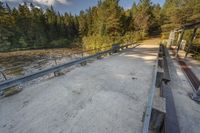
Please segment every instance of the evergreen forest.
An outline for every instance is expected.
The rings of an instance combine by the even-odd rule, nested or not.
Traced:
[[[115,43],[124,43],[138,41],[153,36],[157,36],[159,35],[163,38],[167,38],[170,31],[184,24],[196,22],[200,21],[200,4],[199,0],[166,0],[164,5],[154,4],[149,0],[141,0],[137,3],[133,2],[132,9],[124,9],[119,4],[119,0],[100,0],[97,5],[83,11],[80,11],[79,15],[73,15],[69,12],[61,13],[55,10],[53,5],[46,9],[42,9],[37,7],[33,4],[24,3],[15,8],[11,8],[7,3],[0,2],[0,51],[11,51],[31,49],[54,48],[67,48],[82,47],[86,49],[98,48]],[[191,33],[189,30],[186,36],[189,37]]]

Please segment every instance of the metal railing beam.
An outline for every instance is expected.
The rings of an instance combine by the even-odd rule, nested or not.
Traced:
[[[18,77],[14,79],[10,79],[2,82],[0,84],[0,91],[2,91],[10,87],[12,87],[32,80],[43,76],[60,70],[70,67],[74,65],[82,63],[87,61],[93,58],[96,58],[100,56],[108,53],[112,53],[113,51],[113,49],[111,49],[101,52],[98,53],[94,55],[89,55],[91,56],[84,57],[80,59],[76,60],[66,63],[55,66],[47,69],[41,70],[37,72],[22,76]],[[122,49],[126,47],[131,46],[135,44],[135,46],[133,46],[133,48],[138,46],[140,44],[132,43],[131,44],[123,45],[125,46],[120,46],[119,49],[121,48]]]

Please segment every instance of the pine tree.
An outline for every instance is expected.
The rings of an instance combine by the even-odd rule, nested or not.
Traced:
[[[14,35],[13,30],[12,32],[12,28],[14,25],[14,20],[12,16],[10,15],[9,10],[7,5],[7,8],[4,7],[2,2],[0,2],[0,49],[1,47],[0,51],[2,51],[10,49],[11,45],[11,41]]]
[[[157,35],[161,33],[161,8],[159,4],[156,4],[152,6],[152,14],[153,14],[152,18],[152,22],[150,28],[149,33],[153,35]]]
[[[83,11],[81,11],[79,17],[79,30],[80,34],[82,37],[88,34],[88,27],[87,16],[85,12]]]
[[[99,30],[99,34],[102,35],[108,35],[114,39],[119,36],[121,35],[122,31],[122,24],[121,19],[122,15],[121,11],[122,11],[121,7],[119,5],[119,0],[105,0],[99,4],[98,13],[98,22],[97,22]]]
[[[45,47],[45,45],[47,42],[47,36],[45,32],[46,28],[46,20],[42,10],[34,7],[35,6],[32,6],[31,15],[31,25],[30,34],[33,47],[36,48]]]
[[[150,28],[152,24],[153,13],[152,12],[152,4],[150,0],[140,0],[139,4],[138,4],[134,20],[135,29],[141,31],[142,31],[142,32],[146,37],[150,32]]]
[[[200,18],[200,5],[199,0],[166,0],[164,5],[163,6],[161,14],[162,26],[163,31],[168,31],[172,30],[177,27],[179,27],[184,24],[189,23],[195,22],[199,20]]]
[[[131,19],[130,17],[131,20],[129,21],[131,21],[129,25],[129,27],[131,30],[132,31],[136,30],[135,29],[134,21],[137,13],[137,5],[134,0],[132,7],[130,11]]]
[[[21,48],[25,49],[57,47],[72,47],[72,45],[76,46],[78,45],[74,41],[80,42],[78,43],[87,42],[88,48],[99,48],[105,44],[105,41],[109,42],[108,44],[121,41],[127,42],[130,40],[141,40],[144,36],[155,35],[154,30],[158,33],[163,32],[167,32],[186,23],[191,23],[199,21],[200,17],[200,5],[199,0],[166,0],[165,4],[161,8],[159,4],[153,5],[150,0],[141,0],[136,4],[134,1],[131,9],[125,10],[119,6],[119,0],[100,0],[97,5],[81,12],[78,16],[67,13],[62,14],[54,10],[53,6],[49,7],[45,11],[34,6],[34,4],[27,5],[26,3],[22,4],[17,8],[10,8],[8,4],[0,2],[0,43],[1,51],[9,50],[13,50]]]

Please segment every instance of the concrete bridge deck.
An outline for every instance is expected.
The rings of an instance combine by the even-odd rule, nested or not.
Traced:
[[[142,45],[134,49],[130,49],[125,51],[88,64],[83,67],[78,67],[65,75],[32,85],[27,87],[20,93],[10,97],[0,99],[0,132],[3,133],[81,133],[104,133],[108,132],[119,133],[137,133],[142,131],[142,118],[147,102],[147,98],[148,92],[152,83],[152,75],[157,53],[158,45]]]

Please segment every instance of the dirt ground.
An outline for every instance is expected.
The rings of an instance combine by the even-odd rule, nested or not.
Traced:
[[[53,48],[51,49],[47,49],[31,50],[18,51],[10,52],[0,52],[0,57],[8,58],[19,56],[19,57],[22,56],[28,57],[33,56],[67,56],[74,53],[82,51],[80,50],[82,49],[75,48],[71,49],[67,48]]]
[[[1,99],[0,100],[0,132],[5,133],[39,133],[37,132],[46,133],[137,133],[141,132],[142,126],[142,117],[146,107],[148,91],[149,91],[152,81],[152,75],[155,64],[156,54],[157,56],[158,45],[141,45],[134,49],[130,49],[120,53],[90,63],[83,67],[78,67],[69,72],[65,75],[44,81],[37,84],[33,84],[24,88],[22,92],[13,96]],[[158,42],[152,41],[153,44]]]

